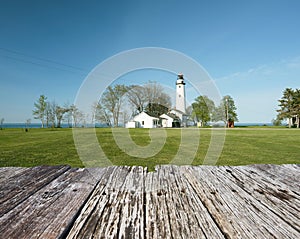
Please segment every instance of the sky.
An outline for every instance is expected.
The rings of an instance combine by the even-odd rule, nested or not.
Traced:
[[[229,95],[233,98],[237,107],[239,122],[269,122],[276,117],[276,110],[283,91],[286,87],[300,88],[300,0],[265,0],[241,1],[235,0],[223,1],[219,0],[201,1],[154,0],[150,1],[139,0],[119,1],[79,1],[57,0],[46,1],[32,0],[1,1],[0,8],[0,118],[4,118],[6,123],[23,122],[30,118],[35,122],[32,115],[33,105],[42,93],[46,95],[49,101],[54,101],[60,105],[73,103],[80,87],[91,71],[102,62],[121,52],[144,47],[155,47],[171,49],[192,58],[202,66],[210,76],[222,96]],[[175,87],[176,75],[172,76],[158,71],[151,73],[146,70],[144,75],[138,75],[144,83],[149,80]],[[197,95],[188,90],[186,96],[191,103]],[[130,74],[125,77],[125,84],[131,84]],[[191,86],[187,81],[187,88]]]

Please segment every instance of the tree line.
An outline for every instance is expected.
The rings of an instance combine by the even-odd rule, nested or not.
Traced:
[[[33,117],[41,121],[42,128],[47,127],[61,127],[63,121],[67,121],[69,127],[74,127],[83,126],[88,122],[93,124],[98,123],[103,124],[109,127],[119,127],[121,122],[125,126],[125,122],[129,121],[132,116],[144,111],[148,113],[149,115],[157,117],[163,113],[167,113],[171,106],[171,97],[165,93],[162,86],[155,82],[150,82],[144,86],[134,85],[127,86],[118,84],[113,86],[109,86],[105,91],[98,102],[95,102],[91,107],[91,117],[87,114],[85,114],[74,105],[75,104],[61,106],[56,103],[48,101],[46,95],[40,95],[39,99],[34,104]]]
[[[282,98],[278,100],[279,102],[279,109],[276,111],[278,112],[277,117],[273,122],[275,124],[280,125],[282,120],[288,120],[288,124],[289,128],[294,127],[300,128],[300,119],[299,121],[300,115],[300,89],[298,89],[286,88],[283,92]]]
[[[41,122],[42,128],[49,127],[55,127],[60,128],[64,119],[67,122],[69,127],[73,127],[71,126],[77,127],[84,119],[84,115],[74,104],[70,105],[66,104],[63,106],[58,105],[55,101],[50,102],[45,95],[40,95],[39,99],[34,103],[34,108],[33,112],[32,112],[35,119],[39,119]]]
[[[39,119],[43,127],[61,127],[63,121],[68,123],[69,127],[85,126],[86,122],[93,124],[99,123],[108,127],[117,127],[126,123],[134,116],[144,111],[151,116],[157,117],[170,111],[172,105],[170,96],[166,93],[161,85],[155,82],[149,82],[144,85],[125,85],[117,84],[113,86],[109,86],[102,95],[99,101],[94,103],[91,107],[91,117],[80,110],[73,104],[61,106],[54,101],[50,102],[45,95],[41,95],[38,100],[34,103],[34,107],[33,114],[35,119]],[[233,122],[238,121],[235,104],[233,98],[228,95],[223,97],[220,104],[217,107],[214,102],[206,96],[198,96],[189,108],[188,106],[187,112],[189,120],[195,124],[200,121],[202,126],[206,126],[210,122],[223,121],[225,125],[230,126]]]
[[[109,86],[103,94],[99,101],[94,103],[91,108],[92,116],[90,119],[72,103],[72,105],[66,104],[63,106],[58,105],[55,101],[50,102],[45,95],[41,95],[38,100],[34,103],[34,107],[33,114],[35,119],[39,119],[43,127],[61,127],[62,122],[66,122],[69,127],[77,127],[83,125],[87,122],[104,124],[109,127],[119,127],[120,123],[124,125],[135,115],[141,112],[145,112],[154,117],[158,117],[164,113],[168,113],[171,108],[171,97],[164,91],[162,86],[155,82],[150,82],[144,86],[136,85],[119,85]],[[191,105],[187,109],[188,119],[194,123],[200,122],[202,126],[206,126],[210,122],[215,122],[222,121],[228,127],[238,120],[235,103],[231,96],[225,95],[218,106],[214,102],[206,96],[198,96]],[[288,120],[288,127],[300,127],[300,89],[286,88],[283,92],[282,98],[278,100],[279,104],[279,108],[277,111],[277,118],[272,120],[274,125],[281,125],[283,120]],[[4,117],[0,121],[0,128],[2,129],[4,121]],[[26,125],[30,125],[30,119],[27,119]]]

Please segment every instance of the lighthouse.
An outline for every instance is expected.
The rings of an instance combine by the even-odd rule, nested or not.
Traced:
[[[185,85],[184,78],[182,73],[180,73],[179,75],[178,73],[176,84],[176,103],[175,108],[177,111],[181,111],[184,115],[186,112],[186,108],[185,91]]]

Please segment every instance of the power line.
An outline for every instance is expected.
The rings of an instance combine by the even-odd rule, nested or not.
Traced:
[[[46,65],[44,64],[38,63],[31,61],[26,60],[13,57],[5,55],[2,55],[0,54],[1,57],[8,58],[13,60],[18,61],[25,63],[33,64],[34,65],[41,66],[46,68],[55,69],[59,70],[73,73],[77,74],[79,73],[71,70],[70,70],[57,67],[53,66]],[[85,75],[87,75],[82,73],[84,72],[78,74]]]
[[[17,55],[26,57],[38,60],[39,61],[46,62],[69,68],[72,69],[83,72],[83,73],[87,73],[88,71],[89,70],[78,67],[70,65],[55,61],[44,58],[34,56],[26,54],[13,50],[8,49],[1,47],[0,46],[0,50],[10,53],[16,54]],[[1,56],[19,61],[36,65],[41,66],[48,68],[52,68],[61,70],[68,71],[68,70],[60,68],[53,66],[35,62],[28,60],[18,58],[11,56],[0,54]]]

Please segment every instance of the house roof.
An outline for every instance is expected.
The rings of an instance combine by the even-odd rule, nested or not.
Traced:
[[[179,113],[183,115],[187,115],[187,114],[181,111],[176,109],[172,109],[171,112],[174,111]]]
[[[175,114],[169,113],[165,113],[167,114],[163,114],[159,117],[162,118],[167,119],[167,117],[174,119],[178,119],[178,115],[177,117]]]
[[[159,120],[159,118],[151,116],[145,112],[142,112],[138,114],[133,117],[134,118],[135,118],[140,115],[144,115],[145,117],[149,117],[150,118]]]

